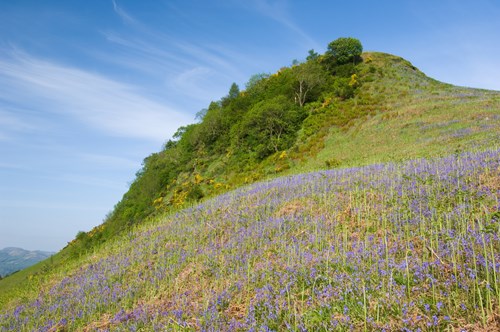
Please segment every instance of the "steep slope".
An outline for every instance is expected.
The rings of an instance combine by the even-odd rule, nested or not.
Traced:
[[[364,53],[360,64],[326,65],[325,54],[296,66],[285,67],[273,75],[259,75],[251,79],[245,90],[240,92],[237,86],[233,85],[228,95],[217,102],[213,102],[201,115],[202,122],[178,129],[174,140],[167,143],[164,150],[145,159],[144,166],[126,194],[103,224],[87,234],[83,233],[73,244],[73,251],[79,253],[147,219],[194,203],[205,197],[211,197],[248,183],[275,176],[335,167],[365,165],[375,162],[398,161],[427,156],[438,156],[498,144],[500,96],[498,92],[456,87],[430,79],[404,59],[383,53]],[[300,92],[310,87],[302,106],[297,102]]]
[[[500,217],[498,196],[500,192],[500,149],[482,152],[462,154],[434,160],[418,160],[397,164],[392,163],[303,174],[250,185],[162,219],[156,225],[143,225],[127,235],[108,243],[101,250],[39,282],[40,290],[27,292],[0,314],[0,326],[6,330],[81,330],[85,331],[106,330],[208,330],[212,331],[279,330],[442,330],[457,328],[494,330],[499,327],[498,306],[500,302]]]

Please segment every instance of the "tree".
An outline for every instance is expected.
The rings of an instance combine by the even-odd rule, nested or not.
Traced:
[[[195,118],[195,120],[203,121],[204,118],[208,110],[207,108],[204,108],[202,109],[196,113]]]
[[[319,54],[318,53],[313,50],[315,49],[312,49],[308,51],[308,56],[306,58],[307,61],[314,61],[318,59],[319,58]]]
[[[328,48],[326,54],[332,57],[336,64],[340,65],[352,62],[353,63],[359,62],[361,58],[360,56],[363,50],[361,42],[358,39],[350,37],[345,38],[339,38],[329,43]]]
[[[229,91],[227,98],[230,99],[234,99],[238,97],[240,93],[240,90],[237,84],[236,83],[232,83],[232,84]]]
[[[246,89],[249,90],[256,86],[260,82],[268,78],[269,78],[270,75],[267,73],[258,73],[260,74],[255,74],[251,76],[249,80],[246,84]]]
[[[243,144],[245,148],[255,152],[258,159],[262,159],[273,153],[286,149],[293,143],[297,131],[306,114],[303,110],[292,103],[289,99],[284,96],[277,96],[277,97],[256,103],[248,112],[235,133]]]
[[[295,73],[297,78],[297,82],[295,90],[295,103],[302,107],[305,103],[308,95],[315,89],[319,86],[323,84],[326,80],[322,67],[316,62],[309,61],[309,62],[304,63],[299,66],[294,68]]]

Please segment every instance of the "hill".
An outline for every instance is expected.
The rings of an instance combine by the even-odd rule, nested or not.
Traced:
[[[500,170],[499,166],[500,92],[457,87],[430,79],[403,58],[371,51],[347,63],[332,62],[330,52],[320,56],[311,51],[306,62],[252,77],[244,90],[233,84],[227,95],[201,112],[198,123],[180,129],[163,150],[146,158],[133,184],[102,225],[87,233],[81,232],[71,244],[50,261],[0,281],[0,326],[6,330],[251,330],[382,330],[403,330],[490,329],[498,327],[500,239],[499,216]]]
[[[372,52],[363,54],[358,63],[332,64],[327,54],[311,56],[303,63],[289,67],[284,67],[274,74],[259,74],[251,78],[242,92],[234,83],[227,96],[211,104],[199,114],[200,122],[179,129],[174,138],[166,143],[164,149],[147,157],[130,188],[102,225],[87,233],[80,233],[72,248],[77,253],[86,250],[148,219],[192,204],[198,201],[256,181],[276,176],[328,168],[367,165],[374,162],[401,161],[421,157],[446,155],[498,143],[500,94],[498,92],[457,87],[438,82],[426,76],[406,60],[392,55]]]
[[[54,253],[50,252],[40,251],[30,251],[19,248],[9,247],[0,250],[0,276],[4,277],[15,272],[23,269],[33,265],[49,257]]]

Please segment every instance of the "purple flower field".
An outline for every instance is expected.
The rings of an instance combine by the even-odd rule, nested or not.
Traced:
[[[496,330],[500,323],[500,149],[429,160],[417,160],[399,164],[382,164],[359,168],[340,169],[280,178],[242,188],[143,226],[95,252],[88,253],[82,264],[51,273],[50,277],[40,282],[40,288],[21,295],[0,313],[0,331],[149,331],[182,330],[221,331],[395,331],[451,331]]]

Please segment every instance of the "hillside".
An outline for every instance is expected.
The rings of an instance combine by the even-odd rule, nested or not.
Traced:
[[[284,67],[272,75],[260,74],[252,77],[243,92],[234,83],[227,96],[211,104],[199,114],[200,122],[179,129],[174,138],[166,143],[164,149],[147,157],[130,188],[102,225],[87,233],[80,233],[72,248],[74,252],[84,251],[144,221],[252,182],[281,175],[338,167],[365,165],[376,162],[399,161],[428,156],[441,156],[498,144],[500,92],[457,87],[438,82],[426,76],[406,60],[392,55],[371,52],[363,54],[356,66],[351,63],[339,65],[328,62],[328,54],[310,56],[306,62],[289,67]]]
[[[455,328],[495,330],[498,326],[500,239],[498,195],[500,188],[500,149],[476,153],[467,153],[434,160],[418,160],[397,164],[392,163],[317,172],[275,179],[248,186],[171,215],[151,225],[144,225],[86,257],[39,280],[40,290],[25,291],[23,300],[13,301],[0,317],[0,326],[7,330],[140,330],[205,330],[216,331],[273,330],[403,330],[444,330]]]
[[[87,233],[81,232],[71,244],[49,261],[0,281],[0,330],[83,330],[298,330],[443,330],[461,327],[470,330],[499,328],[500,216],[500,92],[458,87],[432,80],[401,57],[375,52],[365,53],[348,63],[332,62],[331,54],[318,55],[311,51],[307,60],[274,73],[254,75],[242,91],[234,84],[227,95],[200,112],[198,123],[181,128],[162,150],[146,158],[129,190],[102,225]]]
[[[28,267],[48,258],[55,253],[40,251],[30,251],[19,248],[8,247],[0,250],[0,276],[5,276]]]

